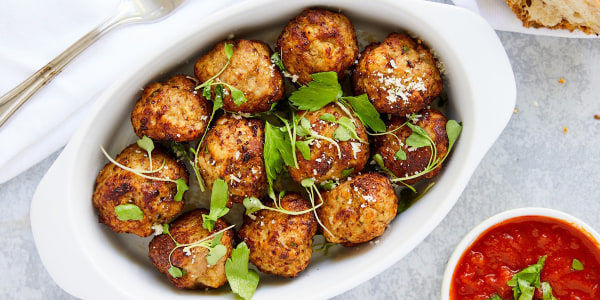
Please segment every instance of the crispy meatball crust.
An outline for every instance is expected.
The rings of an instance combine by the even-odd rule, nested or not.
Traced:
[[[93,204],[99,215],[99,222],[103,223],[116,232],[123,233],[132,233],[142,237],[148,237],[152,232],[152,225],[167,223],[180,213],[184,205],[184,201],[175,201],[174,197],[177,192],[176,183],[147,179],[119,167],[109,162],[99,173],[96,179],[95,190],[92,197]],[[160,171],[147,175],[155,177],[175,179],[184,178],[188,183],[188,173],[184,165],[178,161],[158,145],[152,152],[152,169],[158,169],[166,158],[165,165]],[[149,170],[149,160],[147,156],[147,152],[134,143],[123,150],[115,159],[119,163],[130,168],[137,169]],[[115,212],[115,207],[123,204],[136,204],[143,212],[143,219],[123,221],[119,220]]]
[[[171,264],[183,270],[183,276],[175,278],[168,271],[170,267],[169,260],[169,254],[176,246],[171,237],[164,233],[153,238],[149,245],[149,251],[148,255],[151,262],[161,273],[164,273],[172,284],[181,289],[196,289],[208,287],[217,288],[226,283],[225,266],[226,260],[232,253],[234,234],[231,228],[223,233],[220,241],[227,249],[227,253],[212,266],[206,261],[206,256],[210,251],[203,247],[191,247],[187,256],[182,247],[177,248],[173,253],[171,257]],[[188,212],[177,218],[170,226],[169,231],[175,240],[180,244],[186,244],[200,241],[229,226],[222,218],[216,221],[213,231],[210,232],[201,226],[203,221],[202,215],[206,215],[210,212],[205,209],[197,209]]]
[[[227,58],[225,52],[225,43],[233,44],[233,55],[227,68],[216,79],[231,85],[242,91],[247,101],[238,106],[233,101],[229,89],[225,88],[226,94],[223,100],[223,108],[228,111],[234,112],[255,113],[268,111],[273,103],[281,99],[284,93],[284,86],[282,76],[277,67],[271,62],[270,57],[272,53],[268,45],[260,41],[239,39],[220,42],[211,50],[197,61],[194,68],[195,75],[202,83],[208,80],[218,73],[227,64]]]
[[[321,9],[307,9],[293,19],[289,21],[277,40],[276,51],[280,53],[284,65],[290,74],[299,76],[297,82],[304,84],[312,80],[310,74],[319,72],[336,71],[340,79],[345,78],[345,71],[354,64],[358,56],[358,50],[356,34],[353,25],[347,17],[341,14]]]
[[[293,180],[299,183],[304,179],[309,178],[314,178],[316,183],[320,183],[331,179],[336,180],[342,178],[342,174],[345,169],[353,168],[352,174],[362,171],[369,158],[369,149],[368,136],[362,123],[355,115],[353,121],[358,137],[366,143],[353,139],[346,141],[337,141],[341,151],[341,158],[339,154],[337,147],[331,142],[321,139],[316,140],[309,145],[310,151],[310,160],[305,160],[299,149],[295,150],[299,168],[288,167],[289,172]],[[298,111],[297,114],[299,118],[303,116],[310,121],[313,130],[320,135],[333,139],[335,130],[340,126],[336,123],[327,122],[320,119],[323,114],[328,113],[333,115],[337,119],[344,116],[349,117],[344,111],[334,104],[330,104],[314,112],[306,111]],[[305,137],[298,137],[299,142],[305,140]]]
[[[255,197],[260,199],[266,195],[268,185],[263,154],[264,144],[264,122],[258,119],[248,119],[234,114],[225,114],[217,120],[215,126],[209,130],[198,154],[198,166],[200,170],[200,174],[209,189],[217,179],[221,178],[227,182],[229,189],[229,206],[234,202],[241,203],[245,197]]]
[[[369,241],[381,235],[396,215],[397,211],[398,200],[390,180],[386,177],[378,173],[366,173],[348,179],[329,191],[322,193],[324,204],[317,211],[319,218],[327,230],[322,230],[327,241],[334,243],[340,243],[345,246],[352,246]]]
[[[279,212],[267,210],[262,210],[254,214],[256,218],[244,217],[244,224],[239,233],[242,240],[246,242],[250,250],[250,261],[263,272],[285,277],[297,277],[300,272],[304,271],[309,263],[312,252],[312,240],[317,230],[317,223],[314,214],[310,212],[295,216]],[[288,193],[281,200],[281,205],[284,209],[297,212],[311,209],[310,203],[295,193]],[[273,202],[265,205],[273,206]]]
[[[404,34],[390,33],[382,43],[368,45],[361,54],[358,64],[353,73],[352,80],[354,91],[357,95],[366,93],[377,110],[381,113],[388,113],[400,116],[416,112],[424,108],[441,93],[443,83],[433,55],[420,43],[415,42],[412,38]]]
[[[141,137],[145,135],[154,140],[185,142],[199,138],[204,132],[208,125],[208,117],[212,110],[212,104],[194,90],[196,82],[193,78],[182,75],[175,75],[162,83],[156,82],[150,84],[144,88],[141,98],[136,103],[131,114],[131,121],[136,135]]]
[[[408,120],[403,117],[393,117],[386,123],[386,131],[396,130],[393,132],[399,139],[390,134],[375,137],[374,142],[375,153],[381,155],[385,166],[397,176],[402,178],[413,175],[422,171],[426,168],[432,155],[430,147],[422,147],[413,149],[405,144],[407,138],[412,134],[412,130],[408,126],[404,126],[400,129],[394,130],[400,127]],[[449,143],[446,130],[447,119],[441,112],[430,109],[424,109],[417,114],[421,115],[416,124],[424,129],[436,145],[437,159],[442,159],[448,151]],[[441,165],[426,174],[403,181],[407,184],[413,184],[425,178],[431,178],[439,174],[443,166]],[[407,155],[407,160],[395,160],[394,155],[401,148]],[[398,139],[402,142],[402,145],[399,144]]]

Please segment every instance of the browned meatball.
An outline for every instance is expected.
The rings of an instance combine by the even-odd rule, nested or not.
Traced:
[[[329,191],[322,193],[324,204],[317,210],[319,218],[326,229],[322,230],[327,241],[334,243],[340,243],[346,246],[351,246],[369,241],[381,235],[390,223],[396,217],[398,201],[390,180],[386,177],[378,173],[366,173],[348,179]]]
[[[104,223],[115,232],[132,233],[145,238],[152,233],[152,225],[167,223],[180,213],[184,205],[184,201],[174,201],[177,190],[176,183],[144,178],[109,162],[99,173],[96,179],[95,190],[93,194],[93,204],[99,215],[99,222]],[[175,179],[184,178],[188,183],[188,173],[184,165],[178,161],[158,145],[152,152],[152,170],[159,169],[165,159],[165,166],[155,173],[145,174],[154,177]],[[149,159],[146,151],[142,149],[136,144],[132,144],[123,150],[115,159],[118,163],[133,169],[149,170]],[[115,211],[115,207],[126,204],[133,204],[140,208],[143,213],[143,218],[139,220],[119,220]]]
[[[336,140],[334,133],[340,125],[320,119],[325,114],[332,114],[337,121],[342,117],[350,118],[341,108],[334,104],[330,104],[314,112],[302,111],[297,112],[298,118],[306,118],[309,122],[314,133],[334,140],[339,146],[339,151],[333,142],[322,139],[316,139],[309,144],[310,152],[310,159],[306,160],[297,148],[296,154],[299,168],[289,167],[288,170],[293,180],[299,183],[304,179],[309,178],[314,178],[316,183],[320,183],[331,179],[336,180],[341,179],[345,169],[348,175],[361,172],[369,158],[369,151],[368,136],[362,123],[357,117],[353,116],[352,122],[355,126],[357,135],[362,141],[352,139],[345,141]],[[310,137],[306,136],[304,137],[298,137],[298,141],[305,141]],[[341,156],[338,154],[341,150]]]
[[[376,137],[374,142],[375,154],[381,154],[385,167],[391,171],[398,177],[408,179],[402,181],[407,184],[413,184],[424,178],[431,178],[439,174],[442,168],[441,164],[437,167],[429,172],[419,176],[416,176],[426,168],[430,161],[432,154],[431,148],[426,146],[417,148],[406,146],[406,139],[414,132],[408,126],[404,125],[407,119],[403,117],[393,117],[387,122],[386,131],[396,130],[394,132],[386,135]],[[448,151],[449,142],[446,130],[447,119],[441,112],[430,109],[424,109],[418,113],[416,124],[424,129],[436,146],[436,155],[437,159],[442,159]],[[406,153],[406,160],[395,159],[395,153],[400,149]]]
[[[210,189],[217,178],[222,178],[228,185],[230,206],[232,201],[241,203],[245,197],[255,197],[260,199],[266,195],[268,185],[263,154],[264,142],[264,122],[258,119],[249,119],[231,114],[225,114],[217,120],[215,126],[209,130],[198,154],[198,165],[201,176]]]
[[[312,80],[310,74],[321,72],[334,71],[338,73],[338,78],[343,78],[347,69],[353,65],[358,56],[357,39],[353,25],[347,17],[341,14],[321,9],[307,9],[288,23],[278,38],[276,51],[280,53],[284,66],[293,75],[298,76],[297,82],[304,84]]]
[[[145,135],[154,140],[185,142],[199,138],[204,132],[208,125],[208,119],[212,110],[212,104],[194,90],[196,82],[193,78],[182,75],[177,75],[170,78],[163,83],[154,82],[145,87],[140,98],[136,103],[131,114],[131,121],[136,135],[141,137]]]
[[[233,100],[228,88],[224,88],[226,92],[223,101],[223,108],[228,111],[234,112],[255,113],[268,111],[274,103],[283,97],[284,89],[283,79],[280,72],[270,59],[272,52],[268,45],[260,41],[239,39],[223,41],[219,43],[211,50],[197,61],[194,68],[196,77],[203,83],[219,73],[227,63],[227,58],[225,52],[225,43],[233,44],[233,54],[229,65],[217,78],[215,82],[224,82],[242,91],[247,100],[238,106]]]
[[[309,263],[312,252],[312,240],[317,230],[317,223],[313,212],[309,212],[299,215],[292,215],[264,209],[256,213],[254,218],[244,216],[244,224],[239,233],[250,249],[250,255],[249,260],[264,273],[272,274],[287,277],[295,277],[306,268]],[[296,212],[308,210],[312,207],[309,202],[294,193],[288,193],[281,200],[281,205],[285,210]],[[272,201],[266,205],[273,207]]]
[[[416,112],[424,108],[442,92],[442,80],[433,55],[420,43],[415,42],[411,37],[403,34],[391,33],[382,43],[369,45],[361,54],[356,68],[353,73],[352,81],[355,94],[362,94],[366,93],[373,104],[380,113],[388,113],[400,116]]]
[[[208,263],[206,257],[209,252],[207,248],[200,246],[190,247],[189,252],[184,251],[184,247],[177,247],[169,258],[170,253],[176,247],[173,238],[180,244],[188,244],[212,240],[211,236],[229,226],[222,218],[215,222],[214,229],[210,232],[202,226],[203,219],[201,215],[207,215],[209,210],[197,209],[188,212],[177,218],[169,227],[169,231],[172,237],[165,233],[155,236],[150,243],[148,255],[152,264],[162,273],[164,273],[172,284],[181,289],[196,289],[208,287],[217,288],[226,283],[225,262],[232,252],[234,235],[233,229],[225,230],[219,242],[226,247],[227,251],[213,266]],[[183,276],[174,278],[169,272],[171,265],[181,269]]]

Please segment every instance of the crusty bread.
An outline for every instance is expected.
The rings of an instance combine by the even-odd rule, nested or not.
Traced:
[[[543,27],[553,29],[581,30],[587,34],[591,34],[600,35],[600,0],[505,0],[516,16],[520,18],[524,26],[538,28]]]

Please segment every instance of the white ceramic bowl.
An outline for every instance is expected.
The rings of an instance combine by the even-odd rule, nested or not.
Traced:
[[[543,216],[563,220],[577,228],[582,229],[582,231],[591,234],[596,241],[600,241],[600,234],[587,224],[575,217],[561,211],[545,208],[531,207],[508,210],[497,214],[485,220],[472,229],[459,243],[452,254],[447,264],[443,277],[441,292],[441,300],[448,300],[450,295],[450,288],[452,281],[452,277],[457,264],[465,250],[484,232],[491,227],[506,220],[517,217],[524,216]]]
[[[285,299],[328,298],[345,291],[372,277],[395,263],[423,240],[446,215],[460,195],[477,165],[504,128],[513,112],[516,96],[514,77],[505,52],[493,29],[478,16],[466,10],[452,6],[423,1],[399,0],[356,1],[352,0],[303,0],[293,1],[260,0],[242,2],[203,19],[190,17],[181,19],[179,27],[173,30],[157,57],[149,57],[144,65],[127,67],[116,72],[115,84],[100,96],[88,116],[41,183],[34,196],[31,209],[32,230],[41,259],[53,279],[67,292],[77,297],[89,299],[118,299],[122,298],[173,299],[197,297],[234,299],[226,288],[207,293],[203,291],[181,291],[171,287],[163,275],[156,271],[147,259],[147,241],[133,236],[113,233],[98,222],[91,200],[95,177],[106,161],[98,147],[103,144],[114,155],[135,139],[129,120],[130,111],[142,87],[150,82],[179,68],[182,63],[192,61],[216,42],[234,33],[238,36],[252,35],[254,31],[263,31],[276,37],[287,21],[307,7],[319,6],[342,11],[353,21],[368,24],[377,30],[410,32],[425,41],[445,64],[447,81],[446,89],[450,102],[448,116],[463,123],[464,128],[446,168],[436,179],[437,183],[423,198],[395,219],[376,245],[368,245],[338,251],[326,259],[315,259],[301,276],[292,280],[262,279],[254,299],[280,298],[285,295]],[[180,18],[182,14],[176,14],[170,18]]]

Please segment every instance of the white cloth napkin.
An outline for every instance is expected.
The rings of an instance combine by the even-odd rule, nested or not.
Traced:
[[[587,35],[584,33],[577,31],[571,32],[567,30],[552,30],[544,28],[534,29],[536,28],[527,28],[523,27],[522,23],[513,13],[504,0],[451,0],[456,5],[468,9],[480,15],[495,29],[503,31],[507,31],[539,35],[553,36],[558,37],[583,38],[595,38],[598,36],[592,35]]]
[[[64,146],[97,96],[111,83],[116,74],[122,69],[139,66],[149,56],[154,56],[158,50],[154,50],[158,45],[169,42],[169,37],[195,22],[201,22],[202,18],[239,0],[188,0],[168,18],[156,23],[128,25],[117,28],[102,38],[75,59],[52,81],[29,100],[0,130],[0,183],[7,181]],[[3,1],[3,7],[0,11],[0,94],[4,94],[43,66],[88,32],[107,19],[116,11],[119,0],[88,0],[84,1],[70,0],[21,0],[17,1]]]

